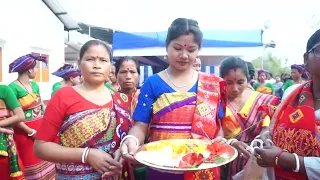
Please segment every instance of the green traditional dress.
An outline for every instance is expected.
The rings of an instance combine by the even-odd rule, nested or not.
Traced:
[[[22,163],[18,156],[17,150],[16,148],[16,144],[13,138],[13,135],[11,135],[0,133],[0,171],[1,179],[4,180],[9,180],[16,179],[14,180],[22,179],[24,178],[23,171]],[[3,85],[0,85],[0,121],[6,118],[10,117],[10,111],[20,107],[20,105],[11,89],[7,86]],[[12,129],[12,126],[8,127],[5,128]]]
[[[61,83],[62,82],[57,82],[53,85],[52,90],[51,96],[53,96],[54,93],[59,89],[63,87]]]
[[[28,134],[22,130],[18,128],[14,128],[15,133],[14,135],[14,139],[16,143],[17,147],[19,153],[25,169],[25,175],[26,179],[50,180],[55,178],[55,167],[54,163],[49,162],[41,160],[35,157],[33,153],[34,139],[28,136]],[[43,111],[42,106],[42,102],[40,96],[40,92],[39,87],[36,82],[31,82],[32,92],[28,92],[27,90],[16,83],[14,81],[8,85],[13,91],[16,97],[20,103],[25,115],[25,120],[26,118],[25,124],[31,128],[37,130],[40,126],[42,122]]]

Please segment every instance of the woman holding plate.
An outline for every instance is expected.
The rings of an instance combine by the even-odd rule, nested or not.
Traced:
[[[135,123],[128,135],[122,141],[121,148],[121,152],[124,158],[128,160],[134,161],[134,155],[140,144],[142,144],[148,135],[149,142],[161,140],[176,139],[189,139],[208,138],[213,139],[219,136],[223,136],[220,121],[224,114],[224,109],[226,102],[226,84],[224,80],[213,75],[197,72],[191,68],[196,59],[201,45],[203,35],[196,20],[181,18],[174,20],[168,30],[166,42],[166,48],[168,56],[169,67],[165,70],[146,79],[140,91],[137,106],[133,115]],[[180,174],[174,174],[148,169],[148,179],[156,180],[159,179],[197,179],[204,178],[210,180],[216,180],[220,179],[220,168],[214,168],[205,170]]]

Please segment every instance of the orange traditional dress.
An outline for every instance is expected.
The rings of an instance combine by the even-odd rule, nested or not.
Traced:
[[[273,141],[275,145],[291,153],[295,153],[300,156],[307,157],[320,157],[320,142],[319,138],[320,134],[320,120],[317,120],[315,116],[314,103],[312,93],[312,81],[310,81],[296,88],[281,104],[277,109],[272,119],[270,127],[272,131]],[[306,175],[288,170],[280,169],[282,168],[275,167],[275,174],[277,180],[292,180],[296,179],[303,180],[307,180],[308,178]]]
[[[253,139],[259,134],[262,128],[269,126],[270,122],[270,116],[265,116],[264,112],[259,109],[262,105],[269,105],[274,106],[279,104],[279,98],[275,96],[264,94],[254,91],[253,91],[240,111],[238,112],[235,111],[230,103],[227,103],[226,114],[222,121],[222,125],[224,133],[226,139],[236,138],[240,141],[250,144]],[[234,175],[242,170],[246,162],[247,161],[243,158],[238,157],[237,159],[227,165],[226,171],[228,172],[223,175],[227,177],[227,179],[231,179]],[[242,133],[243,130],[247,130],[246,131]]]
[[[159,75],[155,74],[147,79],[141,89],[137,106],[133,116],[134,120],[150,124],[150,129],[148,138],[149,142],[160,140],[175,139],[206,138],[206,133],[210,139],[215,138],[221,127],[220,128],[219,118],[222,118],[225,110],[226,97],[226,84],[223,79],[215,76],[203,73],[199,73],[199,81],[187,92],[177,92],[166,83]],[[201,171],[181,174],[171,174],[149,169],[147,173],[148,179],[156,180],[160,179],[191,180],[201,179],[214,180],[220,180],[220,168],[214,168]]]
[[[274,88],[272,84],[270,83],[266,83],[263,85],[259,84],[261,83],[257,83],[253,85],[253,87],[256,91],[264,94],[268,94],[272,95],[274,91]]]

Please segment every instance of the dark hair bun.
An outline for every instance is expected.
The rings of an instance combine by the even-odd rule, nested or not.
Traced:
[[[185,35],[191,33],[194,35],[194,40],[199,46],[200,49],[201,47],[203,35],[198,25],[198,22],[194,20],[185,18],[178,18],[174,20],[171,25],[168,29],[167,37],[166,42],[166,47],[168,47],[171,41],[178,38],[183,35]]]
[[[175,19],[172,23],[170,27],[173,26],[185,26],[189,25],[190,26],[194,26],[198,28],[199,28],[198,22],[196,20],[183,18],[179,18]]]
[[[244,60],[238,57],[229,57],[225,59],[224,59],[220,65],[220,77],[224,78],[226,76],[229,74],[230,70],[241,69],[243,73],[247,78],[247,80],[250,80],[249,76],[249,72],[247,64]]]

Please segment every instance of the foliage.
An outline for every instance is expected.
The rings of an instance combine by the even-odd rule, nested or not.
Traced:
[[[275,56],[274,56],[270,53],[269,53],[263,57],[263,69],[268,71],[272,73],[274,76],[278,76],[285,73],[288,74],[290,74],[290,66],[289,68],[287,64],[288,60],[287,59],[283,60],[286,62],[283,64],[281,59]],[[262,57],[259,57],[251,61],[256,70],[256,72],[261,69]]]

